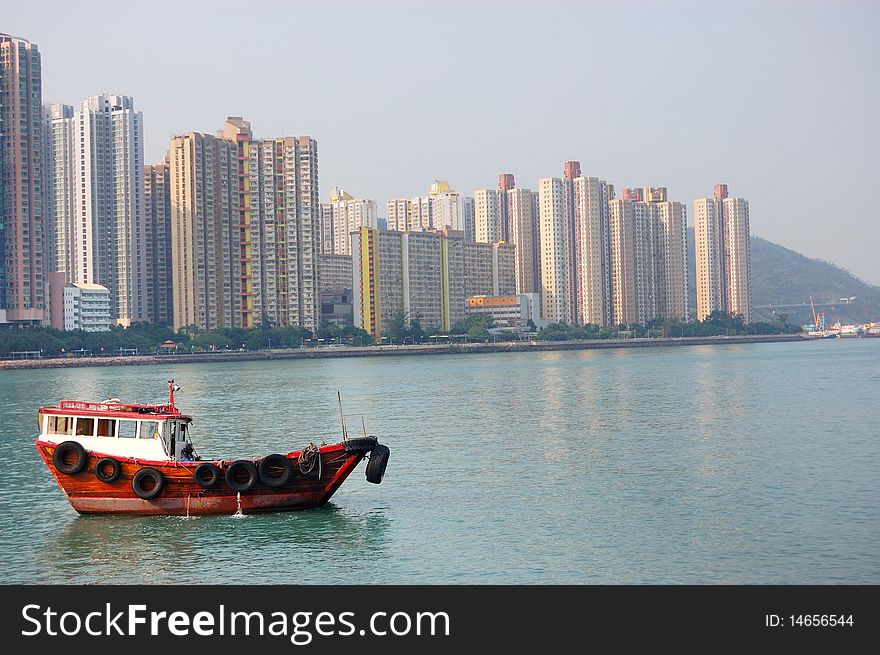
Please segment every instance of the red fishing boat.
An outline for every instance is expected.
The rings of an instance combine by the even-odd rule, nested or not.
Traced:
[[[76,512],[84,514],[114,513],[129,514],[186,515],[250,513],[314,508],[324,505],[363,459],[368,458],[365,474],[369,483],[382,483],[390,451],[373,436],[348,437],[342,420],[343,439],[334,445],[312,444],[300,450],[250,459],[224,460],[203,460],[195,451],[189,434],[192,417],[182,414],[175,405],[174,392],[180,389],[170,380],[168,404],[150,405],[123,403],[114,398],[100,403],[64,400],[56,406],[40,408],[38,415],[40,433],[35,443],[39,453]]]

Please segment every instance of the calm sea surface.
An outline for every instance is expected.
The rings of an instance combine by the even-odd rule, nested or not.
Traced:
[[[540,353],[367,358],[0,372],[0,560],[3,583],[136,583],[880,583],[880,338],[806,343]],[[341,389],[347,414],[365,413],[368,430],[392,448],[384,484],[367,484],[362,463],[324,509],[248,517],[88,517],[75,514],[33,448],[37,409],[62,399],[164,401],[171,376],[182,386],[177,403],[195,418],[193,434],[202,456],[257,456],[339,436],[335,391]]]

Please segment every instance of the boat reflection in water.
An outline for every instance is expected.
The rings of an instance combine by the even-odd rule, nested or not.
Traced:
[[[331,503],[311,512],[277,513],[236,520],[231,516],[204,516],[187,520],[183,517],[83,516],[71,521],[37,556],[46,579],[33,581],[52,583],[75,581],[80,584],[123,582],[132,584],[151,583],[165,584],[202,582],[211,583],[212,569],[236,571],[236,579],[224,581],[267,584],[296,582],[297,569],[331,548],[334,552],[333,565],[321,573],[328,583],[351,582],[351,571],[382,562],[387,557],[389,520],[383,509],[352,510]],[[267,568],[267,561],[275,562],[278,566]]]

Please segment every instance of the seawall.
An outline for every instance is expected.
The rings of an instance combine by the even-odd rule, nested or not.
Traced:
[[[279,360],[350,357],[396,356],[555,351],[621,348],[675,347],[809,341],[799,335],[750,335],[752,336],[661,338],[590,340],[553,342],[549,341],[524,341],[520,342],[408,345],[392,345],[361,347],[333,346],[298,349],[282,349],[254,351],[236,351],[190,354],[52,358],[8,360],[0,361],[0,370],[135,365],[158,365],[239,361]]]

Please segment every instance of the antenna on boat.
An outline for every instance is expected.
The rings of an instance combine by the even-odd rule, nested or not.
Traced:
[[[365,427],[365,423],[364,414],[361,414],[362,423],[363,435],[364,437],[368,437],[367,432]]]
[[[347,442],[348,438],[347,431],[345,421],[342,404],[341,397],[341,392],[337,389],[337,394],[341,423],[343,440]]]
[[[174,384],[174,380],[168,380],[169,390],[169,406],[173,408],[174,406],[174,392],[180,390],[180,387]]]

